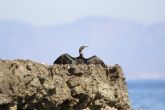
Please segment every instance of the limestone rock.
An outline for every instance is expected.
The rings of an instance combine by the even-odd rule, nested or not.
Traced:
[[[103,67],[100,65],[92,65],[94,64],[88,65],[82,64],[76,65],[70,64],[72,65],[46,65],[38,63],[28,60],[16,60],[12,61],[6,60],[0,60],[0,110],[129,110],[131,109],[129,101],[128,96],[127,88],[125,80],[121,67],[118,65],[111,67]]]

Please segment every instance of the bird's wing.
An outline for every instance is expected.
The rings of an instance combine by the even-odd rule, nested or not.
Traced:
[[[92,56],[92,57],[86,59],[86,64],[99,64],[103,66],[105,66],[105,64],[100,58],[96,56]]]
[[[67,54],[64,54],[58,57],[54,62],[54,64],[74,64],[75,62],[75,58],[71,57],[70,55],[66,53]]]

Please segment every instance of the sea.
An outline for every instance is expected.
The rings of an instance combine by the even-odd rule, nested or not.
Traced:
[[[128,80],[127,83],[129,95],[129,97],[131,101],[132,109],[135,110],[165,110],[165,80]]]

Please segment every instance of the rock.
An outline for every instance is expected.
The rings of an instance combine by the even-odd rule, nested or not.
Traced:
[[[118,64],[112,67],[103,67],[99,65],[95,65],[91,64],[91,65],[82,64],[74,65],[76,64],[56,65],[50,66],[38,63],[28,60],[16,60],[12,61],[6,60],[0,60],[0,110],[60,110],[131,110],[130,104],[129,102],[127,88],[124,76],[121,68]]]

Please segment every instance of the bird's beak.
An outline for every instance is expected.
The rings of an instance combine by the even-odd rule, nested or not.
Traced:
[[[85,48],[89,47],[90,46],[85,46]]]

